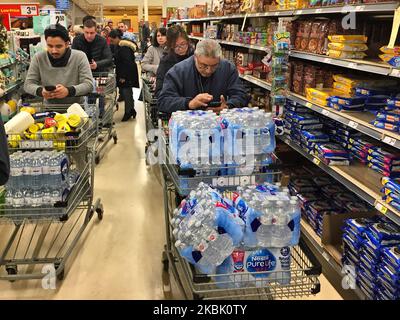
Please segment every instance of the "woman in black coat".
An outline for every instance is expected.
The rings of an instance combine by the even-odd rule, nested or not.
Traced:
[[[132,87],[139,87],[138,68],[135,59],[135,52],[137,48],[136,44],[128,40],[122,40],[123,33],[116,28],[109,33],[110,41],[115,46],[114,56],[114,60],[116,67],[116,74],[117,84],[120,90],[120,94],[125,102],[125,114],[121,121],[128,121],[131,117],[136,118],[136,113],[134,106],[133,92]]]
[[[10,172],[9,158],[8,151],[7,138],[5,133],[3,124],[0,115],[0,185],[4,185],[8,180]]]
[[[170,69],[176,64],[184,60],[193,55],[194,51],[193,47],[191,46],[189,38],[186,32],[180,25],[175,25],[167,29],[167,49],[165,54],[161,59],[159,66],[157,70],[156,79],[156,88],[155,92],[156,96],[161,92],[163,85],[165,76]]]

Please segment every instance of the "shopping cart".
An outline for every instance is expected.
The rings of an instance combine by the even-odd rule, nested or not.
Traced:
[[[163,267],[162,278],[165,298],[171,298],[170,269],[180,290],[186,299],[273,299],[294,298],[316,294],[320,291],[320,284],[318,278],[322,271],[321,266],[316,258],[302,240],[299,244],[291,249],[290,283],[284,284],[285,273],[281,271],[258,272],[256,277],[251,273],[242,272],[238,274],[201,274],[182,257],[174,245],[176,241],[173,231],[173,227],[170,223],[173,216],[173,212],[183,197],[189,193],[191,189],[195,189],[200,182],[204,182],[218,189],[228,198],[232,195],[230,191],[235,189],[239,185],[254,184],[266,182],[279,182],[281,177],[280,162],[275,156],[275,163],[267,167],[255,168],[254,173],[246,175],[224,176],[196,176],[196,171],[181,170],[169,160],[168,139],[163,135],[160,140],[163,141],[166,158],[166,163],[161,166],[164,192],[164,207],[166,226],[166,244],[162,256]],[[266,278],[275,280],[266,282]]]
[[[101,154],[104,149],[110,140],[113,139],[115,145],[118,139],[116,131],[114,127],[113,114],[118,110],[116,86],[116,76],[114,72],[94,72],[93,75],[95,83],[95,92],[91,95],[91,99],[95,98],[98,105],[101,99],[104,99],[104,113],[100,115],[100,122],[98,136],[98,143],[95,156],[95,163],[98,164],[102,156]]]
[[[41,279],[52,276],[60,280],[64,279],[64,270],[68,259],[77,245],[94,214],[97,213],[98,219],[102,220],[104,211],[100,199],[94,199],[94,162],[97,139],[97,119],[95,115],[85,120],[78,131],[71,133],[63,133],[59,132],[37,135],[27,140],[22,133],[8,134],[9,148],[11,154],[17,151],[49,151],[53,150],[64,151],[70,162],[70,169],[76,170],[79,174],[77,179],[66,196],[52,205],[31,202],[28,207],[26,198],[23,199],[24,203],[17,206],[8,202],[0,206],[0,243],[6,243],[0,254],[0,267],[4,267],[4,272],[0,269],[0,279],[12,281],[27,279]],[[68,106],[59,106],[43,106],[42,111],[50,111],[65,112]],[[32,176],[28,176],[24,181],[29,185]],[[96,105],[90,107],[96,110]]]
[[[158,111],[157,104],[157,100],[155,97],[154,84],[151,79],[147,77],[145,73],[142,73],[142,93],[145,110],[145,121],[146,135],[147,139],[145,147],[145,154],[147,154],[150,147],[151,149],[151,145],[154,144],[157,138],[157,135],[154,136],[147,134],[152,130],[159,128],[167,128],[168,125],[169,115]],[[146,156],[146,164],[149,165],[148,161]]]

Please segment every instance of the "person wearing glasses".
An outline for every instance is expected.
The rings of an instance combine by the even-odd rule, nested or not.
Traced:
[[[156,77],[156,88],[155,93],[157,97],[163,88],[164,78],[168,71],[176,64],[184,60],[193,55],[193,49],[190,44],[188,35],[182,27],[178,25],[174,25],[167,30],[167,38],[166,51],[161,59],[160,63],[157,70]]]
[[[193,109],[206,109],[218,112],[223,109],[248,106],[249,98],[240,80],[236,67],[229,61],[222,59],[222,49],[216,40],[207,39],[198,42],[193,56],[177,64],[169,70],[165,77],[163,88],[158,98],[158,107],[160,111],[170,114],[175,111]]]

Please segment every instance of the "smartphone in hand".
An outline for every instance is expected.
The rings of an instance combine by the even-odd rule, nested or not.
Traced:
[[[208,103],[207,108],[215,108],[220,107],[222,102],[220,101],[212,101]]]
[[[44,87],[46,91],[50,91],[48,92],[56,90],[56,86],[50,85],[51,86],[46,86]]]

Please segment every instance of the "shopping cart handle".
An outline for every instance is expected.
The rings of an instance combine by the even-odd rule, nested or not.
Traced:
[[[194,169],[190,168],[186,168],[182,169],[183,168],[178,167],[178,175],[182,176],[195,177],[196,175],[196,171]]]

